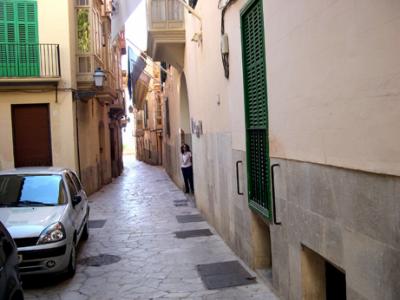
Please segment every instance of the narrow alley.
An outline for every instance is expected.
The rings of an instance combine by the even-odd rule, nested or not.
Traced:
[[[112,183],[90,197],[90,235],[88,241],[81,243],[78,256],[78,266],[76,275],[70,280],[56,280],[48,284],[26,283],[25,292],[25,299],[60,299],[65,300],[102,299],[221,299],[278,299],[264,282],[256,282],[244,286],[207,290],[197,271],[196,265],[239,260],[217,234],[205,221],[198,222],[178,223],[177,216],[183,215],[199,215],[198,211],[190,201],[186,206],[185,196],[168,177],[162,168],[150,166],[130,158],[126,161],[124,173]],[[177,238],[175,232],[208,228],[213,235],[188,238]],[[256,276],[250,270],[251,276]]]

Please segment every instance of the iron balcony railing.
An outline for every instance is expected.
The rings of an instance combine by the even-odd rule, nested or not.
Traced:
[[[0,78],[24,78],[28,77],[43,78],[55,78],[60,77],[61,73],[60,66],[60,50],[58,44],[20,44],[0,43]]]

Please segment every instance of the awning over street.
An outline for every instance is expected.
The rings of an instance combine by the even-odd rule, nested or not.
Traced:
[[[128,90],[130,99],[132,99],[133,95],[133,91],[139,78],[146,66],[146,62],[144,60],[141,56],[136,54],[132,49],[133,48],[128,47]]]
[[[142,110],[144,106],[144,102],[146,98],[148,92],[148,88],[150,81],[151,77],[144,72],[142,72],[139,78],[136,83],[134,90],[134,92],[133,103],[137,110]]]

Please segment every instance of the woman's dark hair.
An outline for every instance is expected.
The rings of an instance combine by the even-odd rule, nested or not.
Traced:
[[[191,152],[189,145],[185,144],[184,143],[181,147],[181,154],[185,153],[184,152],[184,147],[186,146],[187,151],[190,152]]]

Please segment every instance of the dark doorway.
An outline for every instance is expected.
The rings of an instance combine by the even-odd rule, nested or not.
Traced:
[[[30,104],[28,105],[12,105],[13,144],[14,148],[14,163],[15,167],[32,166],[52,166],[51,132],[50,127],[49,104]]]
[[[329,300],[346,300],[346,283],[345,274],[338,269],[327,261],[325,261],[325,265],[326,287],[326,299]]]
[[[303,245],[302,244],[301,259],[302,296],[302,299],[311,299],[334,300],[346,300],[346,282],[345,273],[327,260],[324,257]]]
[[[106,184],[106,175],[107,165],[105,147],[106,147],[105,142],[105,132],[104,123],[101,121],[99,124],[98,130],[99,138],[99,151],[100,155],[99,170],[99,174],[98,172],[99,178],[99,188],[104,185]]]

